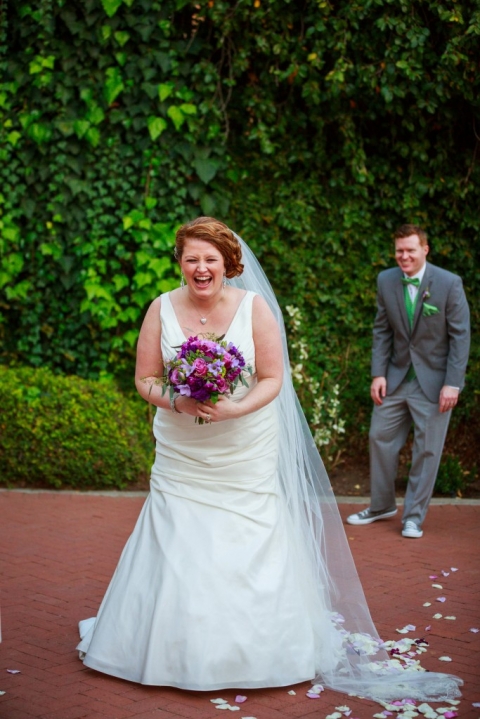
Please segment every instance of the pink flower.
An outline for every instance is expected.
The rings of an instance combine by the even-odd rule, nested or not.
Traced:
[[[217,387],[219,392],[222,393],[226,393],[229,388],[229,386],[225,379],[221,377],[217,377],[216,382]]]
[[[202,377],[206,375],[208,371],[208,365],[204,359],[200,358],[196,358],[193,363],[193,368],[197,375],[198,376]]]

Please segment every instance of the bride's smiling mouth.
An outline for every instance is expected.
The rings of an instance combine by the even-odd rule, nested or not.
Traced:
[[[195,283],[198,287],[208,287],[212,281],[212,277],[210,276],[197,276],[193,278]]]

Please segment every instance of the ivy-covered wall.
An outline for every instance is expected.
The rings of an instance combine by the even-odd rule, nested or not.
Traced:
[[[141,319],[150,299],[178,283],[171,253],[174,227],[198,214],[214,214],[240,232],[258,253],[283,305],[297,305],[303,313],[303,332],[309,346],[309,373],[321,378],[325,371],[340,382],[344,413],[358,428],[367,423],[370,337],[375,307],[375,276],[392,262],[392,231],[402,222],[418,222],[431,238],[431,260],[462,275],[473,310],[474,342],[468,388],[463,398],[462,421],[477,426],[480,358],[478,338],[480,233],[480,84],[479,73],[480,9],[477,2],[420,0],[253,0],[193,2],[189,0],[4,0],[1,5],[0,168],[0,334],[2,363],[40,366],[88,377],[111,374],[126,383],[133,370],[134,348]]]

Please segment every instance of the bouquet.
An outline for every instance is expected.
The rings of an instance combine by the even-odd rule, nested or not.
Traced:
[[[176,393],[193,398],[198,401],[203,402],[209,399],[215,404],[218,400],[219,396],[233,393],[239,381],[248,388],[248,384],[243,376],[245,372],[252,374],[252,368],[246,365],[243,355],[232,343],[228,343],[221,338],[208,339],[195,336],[185,341],[179,348],[175,358],[165,363],[165,375],[163,379],[164,393],[169,386],[170,398]],[[195,421],[201,424],[205,423],[203,418],[196,417]]]

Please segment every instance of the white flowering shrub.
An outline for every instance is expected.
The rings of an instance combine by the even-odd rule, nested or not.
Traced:
[[[290,361],[291,371],[294,384],[311,430],[315,444],[321,452],[324,463],[330,470],[339,463],[342,451],[341,445],[345,434],[345,420],[341,418],[340,388],[338,384],[332,383],[327,372],[324,372],[320,381],[311,378],[305,368],[305,364],[309,358],[309,347],[302,334],[303,317],[298,307],[289,305],[285,308],[288,315]]]

